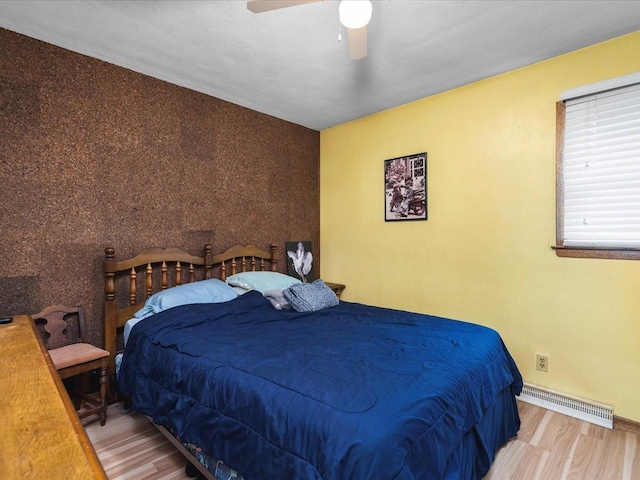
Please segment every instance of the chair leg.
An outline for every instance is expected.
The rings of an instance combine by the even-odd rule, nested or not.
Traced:
[[[100,414],[100,422],[101,426],[104,426],[106,422],[106,409],[107,405],[106,400],[108,383],[107,369],[105,364],[100,370],[100,383],[101,405],[104,408]]]
[[[75,410],[78,411],[81,407],[81,387],[80,383],[82,375],[78,375],[73,378],[74,384],[73,399]]]
[[[82,405],[82,394],[88,391],[89,379],[89,373],[81,373],[74,378],[76,379],[75,388],[76,388],[74,398],[75,405],[76,411],[80,409]]]

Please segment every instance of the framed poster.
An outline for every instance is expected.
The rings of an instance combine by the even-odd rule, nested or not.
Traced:
[[[422,220],[427,220],[427,152],[384,160],[385,202],[385,221]]]
[[[313,264],[312,246],[311,241],[289,241],[285,243],[287,255],[287,269],[288,275],[299,279],[304,283],[311,282],[317,279],[316,274]]]

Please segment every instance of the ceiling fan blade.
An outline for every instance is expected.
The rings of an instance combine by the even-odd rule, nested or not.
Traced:
[[[316,2],[321,0],[247,0],[247,8],[251,11],[255,13],[261,13],[267,11],[299,5],[303,4]]]
[[[348,29],[348,38],[349,58],[352,60],[356,60],[367,56],[367,26],[356,29]]]

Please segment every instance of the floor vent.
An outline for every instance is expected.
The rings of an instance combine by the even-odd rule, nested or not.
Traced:
[[[613,407],[608,405],[598,403],[582,399],[531,384],[525,382],[521,395],[518,398],[522,401],[532,404],[585,421],[611,429],[613,428]]]

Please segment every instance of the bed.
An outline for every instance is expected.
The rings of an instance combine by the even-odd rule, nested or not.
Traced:
[[[278,310],[261,289],[248,287],[240,294],[227,296],[226,283],[246,272],[278,272],[274,245],[268,252],[253,246],[236,246],[215,257],[207,245],[202,256],[192,256],[179,249],[151,249],[129,260],[116,261],[113,248],[105,249],[105,340],[108,351],[116,353],[116,332],[155,298],[154,279],[171,294],[185,283],[204,281],[221,288],[215,303],[187,303],[152,312],[130,330],[117,380],[123,394],[130,399],[133,409],[146,415],[203,469],[205,464],[209,478],[259,480],[294,479],[299,480],[480,479],[488,472],[498,447],[517,434],[520,424],[515,398],[523,387],[520,373],[498,333],[488,328],[460,321],[342,301],[314,311]],[[293,284],[282,291],[299,289]]]

